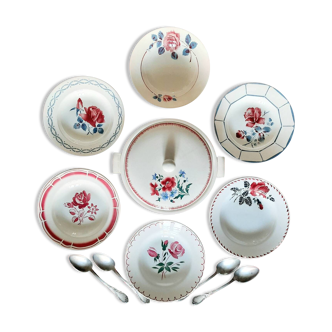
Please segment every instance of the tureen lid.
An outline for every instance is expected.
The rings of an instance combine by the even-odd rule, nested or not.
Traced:
[[[126,188],[133,198],[146,208],[160,212],[178,212],[195,204],[209,191],[213,184],[218,172],[218,162],[213,148],[207,137],[197,128],[186,122],[174,119],[163,119],[152,122],[137,130],[127,142],[121,156],[116,154],[113,158],[113,173],[122,173],[122,178]],[[219,158],[219,177],[223,172],[223,159]]]
[[[114,144],[122,130],[124,122],[124,108],[119,95],[110,85],[100,79],[84,76],[71,78],[58,84],[49,95],[45,103],[43,116],[45,129],[48,136],[55,145],[70,153],[78,155],[93,155],[102,152]]]
[[[116,190],[110,181],[102,175],[94,171],[86,169],[70,169],[59,174],[54,177],[45,185],[40,194],[38,205],[38,214],[41,225],[46,234],[55,242],[67,248],[74,249],[84,249],[97,245],[106,239],[113,230],[116,224],[119,215],[120,207],[120,203]]]

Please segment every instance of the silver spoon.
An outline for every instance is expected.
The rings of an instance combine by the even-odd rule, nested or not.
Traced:
[[[150,300],[137,291],[135,287],[122,277],[116,269],[115,266],[115,262],[113,259],[106,255],[102,254],[93,254],[93,259],[96,265],[101,269],[105,271],[112,271],[128,286],[133,290],[135,294],[139,297],[141,301],[145,303],[149,303],[151,301]]]
[[[109,289],[117,296],[119,300],[126,303],[129,301],[128,296],[123,293],[115,288],[111,286],[101,279],[95,272],[92,267],[92,262],[87,258],[81,255],[70,255],[69,259],[71,263],[78,271],[83,272],[90,272],[96,277]]]
[[[207,298],[218,291],[222,289],[230,284],[234,281],[237,281],[242,283],[247,282],[255,278],[259,272],[259,268],[252,266],[243,266],[245,267],[241,267],[235,271],[233,278],[228,282],[220,287],[214,290],[209,292],[202,295],[195,296],[191,302],[195,305],[199,304],[202,302]]]
[[[230,257],[222,260],[218,263],[216,267],[216,271],[208,278],[204,281],[198,284],[197,288],[196,289],[204,284],[208,281],[210,280],[218,274],[225,275],[231,274],[232,273],[238,268],[241,263],[241,262],[238,258],[234,258]],[[189,293],[188,295],[180,299],[179,301],[183,300],[189,296]]]

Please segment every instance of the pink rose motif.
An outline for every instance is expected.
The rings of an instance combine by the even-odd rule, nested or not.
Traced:
[[[84,108],[86,113],[81,113],[80,115],[82,119],[90,124],[91,126],[96,127],[96,124],[99,123],[104,123],[105,121],[105,119],[103,113],[100,109],[95,106],[91,106],[87,108],[86,107]]]
[[[167,247],[168,241],[167,239],[164,243],[164,245],[166,245]]]
[[[255,126],[256,122],[258,124],[265,124],[265,119],[262,117],[261,116],[262,113],[260,108],[248,108],[244,114],[245,121],[247,121],[247,122],[246,126],[251,128]]]
[[[245,137],[244,131],[240,130],[238,130],[237,134],[236,132],[236,137],[242,139]]]
[[[163,101],[166,102],[168,102],[172,100],[173,98],[172,97],[168,95],[164,95],[163,97]]]
[[[176,241],[171,244],[169,249],[168,250],[171,255],[175,258],[177,259],[183,255],[185,253],[185,249],[180,245],[178,241]]]
[[[154,184],[150,183],[151,194],[152,196],[155,195],[159,196],[159,193],[157,189],[155,189],[159,186],[158,185],[157,183]]]
[[[163,192],[168,191],[172,191],[172,189],[176,186],[176,182],[174,177],[169,177],[165,178],[165,179],[161,181],[162,186],[163,184],[162,190]]]
[[[167,32],[165,38],[164,36],[163,45],[167,51],[173,52],[181,45],[180,40],[180,34],[175,32],[176,31],[169,31],[171,32]]]
[[[157,257],[158,254],[157,253],[155,248],[151,247],[147,250],[147,251],[150,256],[154,258]]]
[[[264,182],[258,182],[257,184],[254,182],[253,182],[250,187],[250,194],[253,196],[259,196],[259,195],[265,198],[266,198],[266,194],[269,192],[269,188],[266,186]],[[262,207],[259,206],[262,211],[263,207],[262,205]]]
[[[83,209],[87,206],[88,206],[91,196],[84,191],[80,192],[82,193],[76,193],[74,197],[73,196],[73,201],[72,203],[73,205],[78,207],[79,209]]]

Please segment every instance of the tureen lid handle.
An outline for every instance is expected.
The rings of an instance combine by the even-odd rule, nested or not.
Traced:
[[[223,157],[217,157],[217,178],[224,177],[225,171],[225,158]]]
[[[121,174],[121,153],[113,153],[112,160],[112,173],[117,174]]]

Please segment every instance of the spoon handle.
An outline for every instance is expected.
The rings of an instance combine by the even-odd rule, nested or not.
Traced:
[[[204,280],[200,283],[198,285],[195,289],[194,293],[195,293],[204,287],[210,282],[215,279],[218,273],[216,272],[215,272],[208,278]],[[182,303],[187,301],[192,294],[191,292],[190,294],[184,297],[180,300],[177,301],[180,303]]]
[[[98,276],[98,275],[95,271],[91,269],[92,274],[101,282],[110,290],[118,297],[118,299],[125,303],[127,303],[129,300],[126,294],[123,293],[115,288],[111,286]]]
[[[118,277],[129,287],[131,288],[133,292],[137,295],[142,302],[146,303],[150,303],[150,299],[149,299],[144,296],[139,292],[137,290],[134,286],[122,277],[118,271],[114,268],[114,270],[113,270]]]
[[[201,295],[195,296],[192,301],[193,304],[195,305],[199,304],[204,301],[204,300],[218,291],[231,284],[234,280],[235,279],[231,279],[230,281],[225,284],[214,290]]]
[[[198,288],[210,280],[217,275],[217,271],[216,270],[213,274],[204,281],[199,283],[197,287]]]

